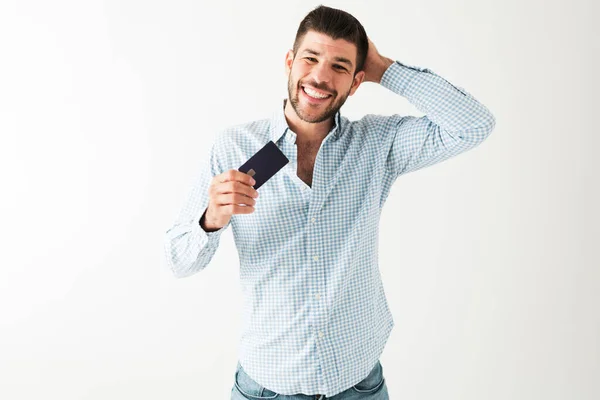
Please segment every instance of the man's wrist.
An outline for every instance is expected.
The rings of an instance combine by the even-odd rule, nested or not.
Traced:
[[[209,228],[206,223],[206,210],[199,221],[199,223],[200,227],[206,232],[214,232],[219,230],[221,228]]]

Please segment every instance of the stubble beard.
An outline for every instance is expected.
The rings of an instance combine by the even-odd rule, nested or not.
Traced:
[[[309,123],[318,123],[323,122],[336,115],[336,114],[345,102],[349,94],[350,90],[343,96],[341,96],[336,102],[336,96],[332,95],[333,99],[329,99],[331,104],[319,115],[312,117],[303,112],[299,99],[301,88],[300,84],[294,85],[291,76],[288,79],[288,95],[291,104],[298,117],[302,120]]]

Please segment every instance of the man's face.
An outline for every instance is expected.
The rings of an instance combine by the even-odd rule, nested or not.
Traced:
[[[286,56],[286,71],[288,75],[288,90],[289,100],[299,118],[307,122],[316,123],[325,121],[336,114],[348,97],[354,93],[364,78],[364,71],[359,72],[354,78],[354,72],[356,65],[357,48],[354,44],[342,39],[333,40],[330,36],[312,31],[308,31],[304,37],[295,57],[291,49]]]

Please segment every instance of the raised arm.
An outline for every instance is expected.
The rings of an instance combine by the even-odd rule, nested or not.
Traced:
[[[380,55],[371,41],[365,67],[365,80],[378,83],[399,95],[403,96],[425,114],[423,117],[403,116],[396,114],[390,116],[368,115],[364,117],[377,125],[384,136],[392,135],[386,165],[395,177],[442,161],[476,146],[487,138],[495,126],[495,118],[487,108],[463,89],[455,86],[429,69],[409,66]]]

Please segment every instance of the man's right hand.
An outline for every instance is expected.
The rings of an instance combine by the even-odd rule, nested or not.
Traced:
[[[255,184],[254,180],[250,175],[234,169],[232,169],[214,177],[209,188],[209,204],[200,221],[200,225],[206,231],[215,231],[220,229],[226,225],[230,220],[233,214],[248,214],[254,212],[254,206],[256,202],[254,199],[258,197],[258,192],[251,186]]]

